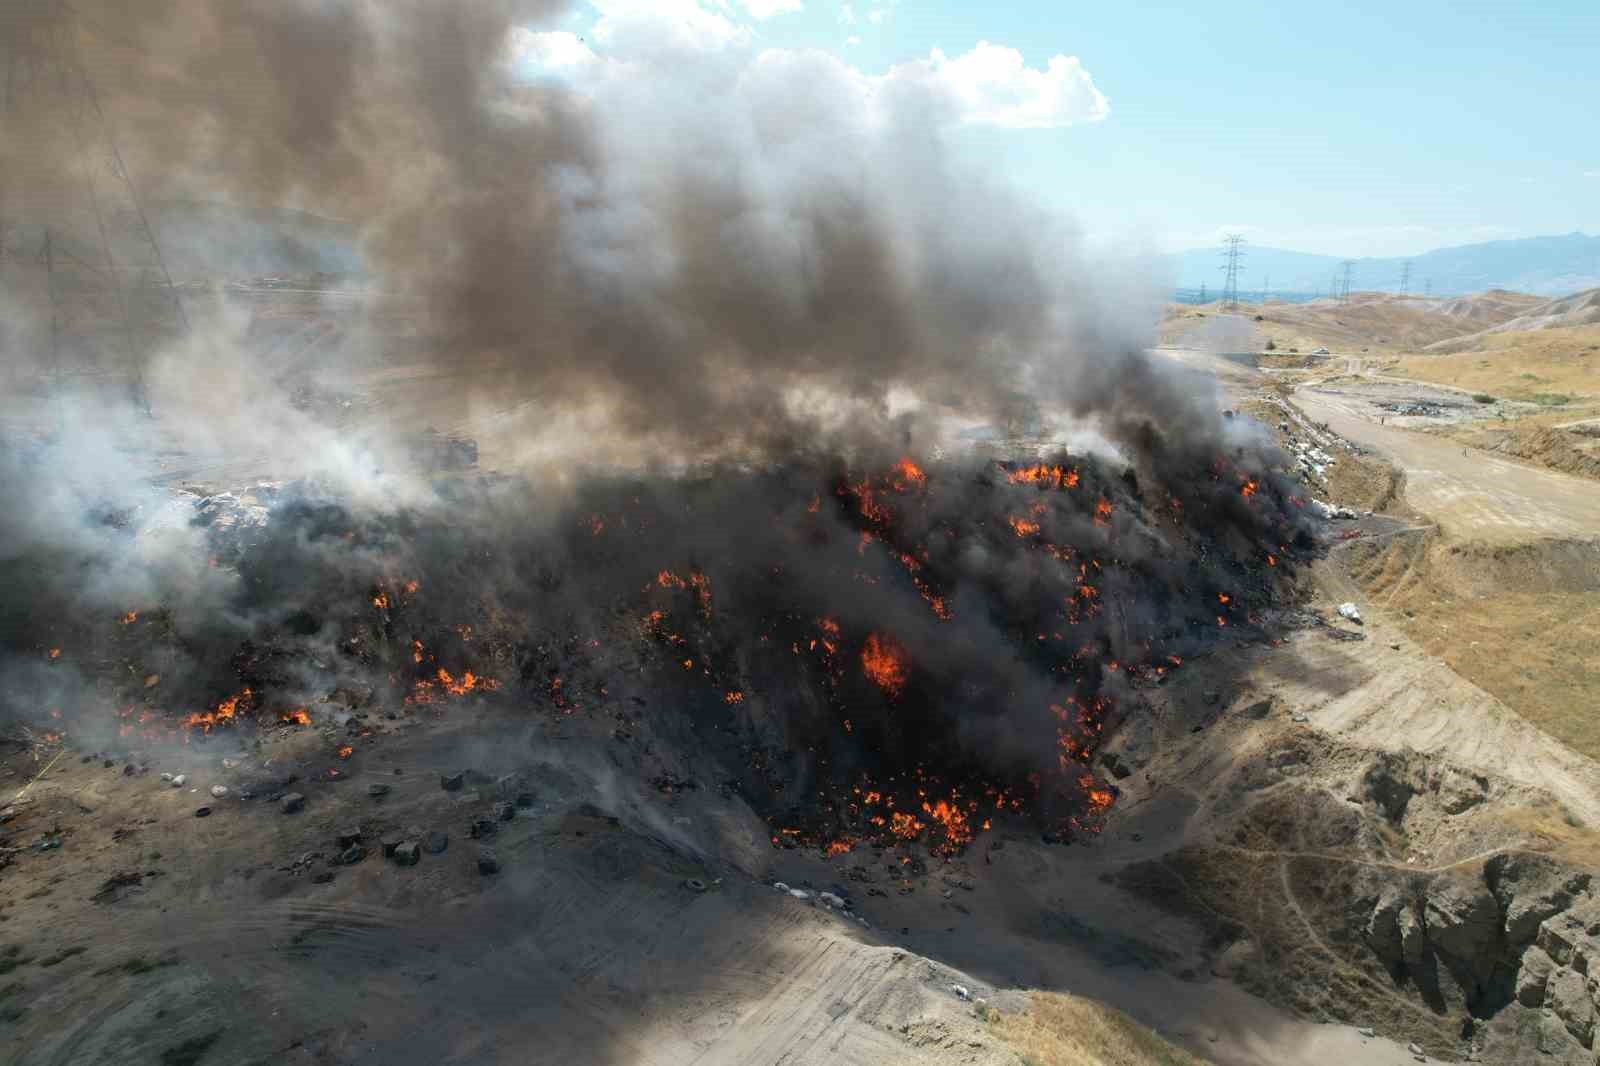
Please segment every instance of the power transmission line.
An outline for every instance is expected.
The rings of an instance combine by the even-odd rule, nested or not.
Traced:
[[[1341,264],[1340,293],[1340,302],[1348,304],[1350,298],[1351,284],[1351,277],[1354,261],[1346,259]]]
[[[1222,268],[1225,272],[1225,284],[1222,300],[1223,308],[1236,311],[1238,307],[1238,282],[1239,264],[1244,256],[1239,247],[1245,240],[1241,234],[1228,234],[1223,241],[1224,247],[1223,254],[1225,262]]]
[[[1404,296],[1408,294],[1411,269],[1411,261],[1408,260],[1404,262],[1400,284],[1400,295]]]
[[[35,150],[67,162],[50,177],[56,188],[32,191],[35,202],[46,204],[39,216],[9,221],[42,234],[41,248],[32,265],[43,269],[51,307],[51,362],[58,380],[67,370],[115,370],[147,414],[150,409],[144,381],[145,363],[151,350],[189,330],[188,319],[160,246],[79,49],[79,23],[73,7],[60,0],[35,0],[45,15],[9,43],[3,107],[10,116],[33,113],[35,128],[51,130],[58,141]]]

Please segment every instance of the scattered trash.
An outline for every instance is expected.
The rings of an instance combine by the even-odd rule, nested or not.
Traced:
[[[397,865],[408,866],[416,865],[420,858],[420,847],[415,841],[410,840],[397,844],[389,855]]]
[[[1334,504],[1313,498],[1310,502],[1313,510],[1324,518],[1329,519],[1353,520],[1361,517],[1360,513],[1349,507]]]
[[[774,890],[783,893],[788,893],[790,890],[790,886],[783,882],[776,882],[773,886]]]
[[[1376,1036],[1375,1030],[1371,1027],[1361,1027],[1357,1030],[1359,1035],[1370,1038]]]
[[[174,774],[167,772],[163,772],[160,776],[161,782],[170,784],[174,778]]]
[[[204,818],[209,816],[212,812],[212,808],[208,806],[199,806],[194,812],[194,816],[197,818]]]
[[[837,909],[845,909],[847,905],[846,901],[842,898],[835,894],[830,892],[821,892],[818,898],[825,904],[830,907]]]
[[[971,1001],[970,991],[964,985],[955,984],[950,987],[951,992],[963,1001]]]
[[[695,892],[703,892],[708,888],[705,882],[697,878],[689,878],[684,881],[684,886]]]
[[[302,810],[305,804],[305,797],[298,793],[290,793],[283,796],[279,802],[283,813],[288,814],[296,813]]]
[[[1337,609],[1338,614],[1346,619],[1359,625],[1363,623],[1361,612],[1355,603],[1351,602],[1347,602],[1339,605]]]
[[[171,785],[175,788],[181,788],[187,783],[187,777],[183,774],[177,774],[170,778]]]
[[[354,865],[366,857],[366,849],[359,844],[353,844],[341,851],[336,860],[339,865]]]
[[[209,790],[211,795],[215,798],[222,798],[228,796],[229,790],[226,786],[220,785],[214,785]]]
[[[1293,712],[1291,715],[1291,720],[1296,723],[1308,723],[1311,721],[1310,716],[1302,712]]]
[[[789,889],[789,895],[797,900],[808,901],[812,898],[811,893],[805,890],[799,889]]]

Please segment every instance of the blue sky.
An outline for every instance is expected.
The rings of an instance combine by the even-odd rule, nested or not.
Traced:
[[[1345,0],[1339,4],[1106,2],[939,3],[916,0],[581,0],[561,29],[583,39],[580,46],[608,59],[668,34],[747,51],[823,49],[870,79],[905,70],[949,88],[968,110],[945,134],[955,149],[1072,216],[1091,236],[1171,250],[1205,244],[1231,228],[1259,244],[1346,256],[1409,255],[1444,245],[1600,228],[1600,6],[1595,0],[1544,0],[1527,6],[1477,0]]]

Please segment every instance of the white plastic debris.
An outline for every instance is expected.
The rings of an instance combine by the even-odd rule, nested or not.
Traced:
[[[964,985],[955,984],[950,987],[951,992],[964,1001],[970,1001],[971,997],[970,992]]]
[[[1340,605],[1337,609],[1339,615],[1352,622],[1358,624],[1363,624],[1362,614],[1356,604],[1352,602],[1347,602]]]
[[[220,785],[215,785],[210,788],[210,794],[215,798],[222,798],[228,795],[229,790],[226,786]]]
[[[805,890],[799,889],[789,889],[789,895],[797,900],[808,901],[812,898],[811,893]]]
[[[1313,498],[1311,502],[1313,510],[1326,519],[1338,519],[1353,520],[1361,517],[1360,513],[1346,506],[1334,504]]]
[[[172,777],[170,780],[171,785],[175,788],[180,788],[185,785],[187,780],[186,775],[182,774],[179,774]]]
[[[790,886],[783,882],[776,882],[773,886],[774,890],[779,892],[786,893],[790,891]]]
[[[846,905],[845,900],[833,893],[829,892],[821,892],[818,897],[823,903],[833,908],[840,909],[844,909]]]
[[[1370,1038],[1376,1035],[1375,1030],[1371,1027],[1362,1027],[1357,1029],[1359,1035]]]
[[[163,772],[160,776],[161,781],[164,783],[171,783],[175,776],[169,772]]]

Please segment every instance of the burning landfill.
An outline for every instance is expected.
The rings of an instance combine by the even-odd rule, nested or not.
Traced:
[[[1211,392],[1145,354],[1147,293],[1088,271],[1072,233],[943,153],[935,84],[889,85],[858,115],[848,73],[823,56],[775,53],[689,85],[643,63],[601,75],[584,91],[517,73],[505,41],[558,15],[556,3],[227,5],[203,0],[101,5],[97,26],[151,62],[96,64],[105,112],[124,124],[130,167],[158,195],[317,203],[330,216],[361,219],[368,327],[341,372],[400,366],[495,413],[496,448],[466,449],[483,468],[438,475],[406,466],[409,413],[379,403],[358,437],[306,405],[228,314],[201,319],[126,370],[143,401],[111,402],[106,373],[57,376],[37,433],[0,451],[0,561],[9,593],[0,609],[0,699],[7,714],[109,751],[343,722],[356,705],[408,717],[586,716],[620,722],[642,713],[769,822],[772,846],[841,854],[866,845],[913,845],[949,857],[1003,821],[1037,825],[1056,838],[1095,833],[1118,791],[1094,770],[1098,737],[1191,655],[1267,633],[1278,588],[1310,550],[1317,514],[1265,434],[1222,416]],[[0,139],[0,218],[50,215],[73,164],[61,139],[23,125]],[[48,364],[49,304],[8,293],[18,363]],[[964,446],[973,426],[1049,426],[1015,455]],[[14,34],[48,35],[64,7],[33,3],[5,16]],[[279,481],[170,474],[175,454],[207,470],[272,470]],[[364,737],[342,736],[335,763],[360,754]]]

